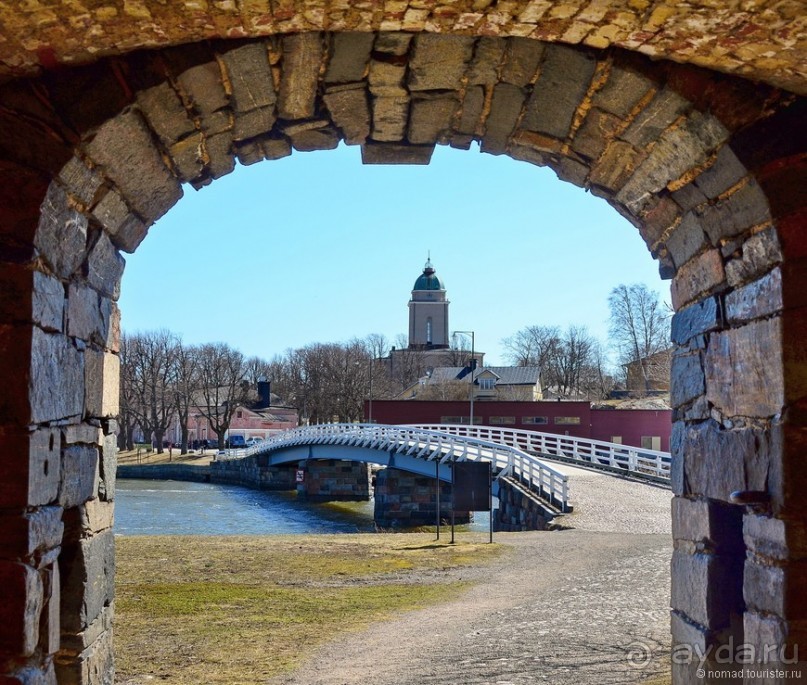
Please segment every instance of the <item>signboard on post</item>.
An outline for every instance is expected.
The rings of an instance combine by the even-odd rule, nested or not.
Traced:
[[[453,463],[453,510],[458,511],[491,511],[491,466],[489,462],[479,462],[466,461]]]
[[[305,476],[305,472],[303,469],[300,469],[296,470],[296,483],[303,483],[304,481]]]

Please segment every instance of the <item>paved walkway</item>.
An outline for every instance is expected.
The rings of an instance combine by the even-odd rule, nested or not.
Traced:
[[[665,654],[670,649],[669,626],[670,492],[662,488],[562,465],[561,469],[569,474],[574,513],[563,520],[572,529],[550,532],[497,534],[497,539],[510,544],[510,552],[493,568],[460,571],[455,577],[477,583],[456,602],[407,614],[346,637],[315,651],[298,672],[271,682],[286,685],[342,685],[362,683],[377,685],[458,685],[462,684],[529,685],[548,683],[555,685],[632,685],[666,672]]]

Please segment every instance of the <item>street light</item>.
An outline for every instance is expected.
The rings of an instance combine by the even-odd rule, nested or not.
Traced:
[[[470,427],[473,427],[474,423],[474,379],[473,379],[475,367],[475,335],[474,331],[454,331],[453,336],[456,340],[456,335],[470,335],[471,339],[471,358],[469,363],[470,373],[469,372],[470,380]]]

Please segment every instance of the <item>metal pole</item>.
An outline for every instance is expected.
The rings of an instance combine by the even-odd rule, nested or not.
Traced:
[[[437,490],[436,495],[436,519],[437,534],[436,539],[439,540],[440,538],[441,510],[441,485],[439,475],[439,469],[440,463],[439,459],[435,459],[436,467],[436,486]]]
[[[488,483],[489,497],[489,543],[493,543],[493,516],[492,493],[492,463],[488,461],[489,473]]]
[[[451,473],[451,544],[455,544],[455,456],[452,456]]]
[[[474,382],[475,360],[475,335],[473,331],[471,331],[472,345],[472,354],[470,363],[471,367],[471,379],[470,402],[470,427],[472,430],[474,423]]]

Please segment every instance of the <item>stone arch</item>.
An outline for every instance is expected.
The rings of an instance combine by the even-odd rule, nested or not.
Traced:
[[[665,277],[673,277],[675,422],[673,630],[677,642],[699,646],[741,638],[752,643],[795,644],[802,638],[805,505],[798,495],[804,478],[799,462],[803,355],[800,348],[802,279],[804,142],[799,136],[805,100],[774,88],[612,49],[580,48],[528,39],[401,33],[322,33],[313,31],[252,40],[215,41],[124,55],[77,68],[9,82],[0,88],[0,170],[2,174],[0,347],[4,350],[7,392],[0,402],[3,440],[10,457],[2,462],[0,576],[15,592],[4,608],[0,647],[10,682],[44,681],[108,683],[111,666],[115,412],[117,399],[118,293],[123,257],[182,195],[181,182],[201,187],[243,163],[336,146],[340,139],[362,146],[364,163],[427,163],[436,142],[466,147],[478,139],[484,151],[554,168],[559,176],[600,195],[637,226]],[[744,510],[730,502],[733,491],[744,491],[753,504]],[[675,682],[689,682],[686,668],[680,667]]]

